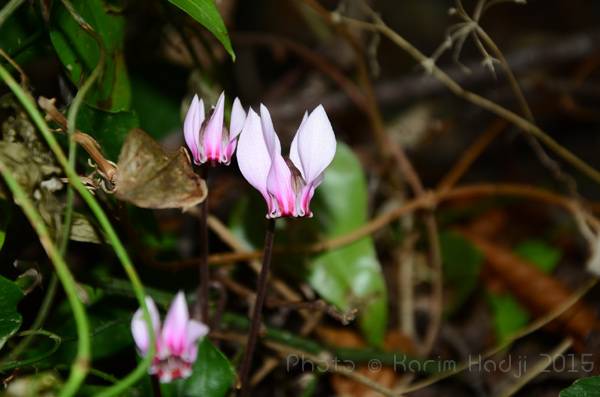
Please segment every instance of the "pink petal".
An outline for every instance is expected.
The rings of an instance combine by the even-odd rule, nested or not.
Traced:
[[[224,92],[222,92],[215,106],[214,110],[203,131],[203,142],[202,142],[206,157],[209,160],[219,161],[221,156],[222,143],[223,137],[224,102]]]
[[[267,184],[267,189],[270,195],[275,198],[275,203],[272,203],[272,207],[270,212],[269,217],[274,218],[282,216],[297,216],[296,205],[296,195],[292,186],[292,175],[289,167],[283,158],[280,153],[272,153],[272,164],[268,175]]]
[[[281,155],[281,147],[279,139],[274,129],[268,109],[261,103],[261,119],[264,137],[271,159],[271,165],[267,179],[267,190],[271,196],[275,198],[276,207],[272,206],[268,217],[291,216],[296,216],[296,204],[295,206],[296,197],[292,185],[292,175],[289,167]]]
[[[197,357],[198,346],[198,342],[203,338],[209,333],[209,329],[206,325],[201,322],[195,320],[191,320],[188,322],[187,339],[187,343],[186,350],[183,356],[183,359],[190,363],[194,363]]]
[[[258,115],[251,109],[250,109],[238,141],[237,156],[237,160],[240,171],[246,180],[263,195],[269,206],[270,200],[267,190],[267,180],[271,164],[271,160],[264,138],[261,126],[261,121]]]
[[[300,195],[299,209],[298,211],[301,216],[305,216],[312,217],[313,215],[310,209],[310,202],[313,198],[316,187],[322,183],[323,177],[322,173],[317,179],[310,184],[304,186]]]
[[[131,324],[131,329],[134,340],[140,352],[145,355],[148,350],[150,342],[150,337],[144,317],[142,307],[135,312]],[[146,297],[145,301],[147,306],[156,338],[159,338],[160,324],[160,319],[158,311],[154,302],[151,297]]]
[[[192,154],[195,163],[199,163],[200,129],[205,116],[204,115],[204,106],[202,100],[199,100],[197,95],[194,96],[187,112],[184,122],[184,136],[186,143]]]
[[[332,161],[334,157],[336,149],[336,139],[330,122],[322,105],[318,105],[308,117],[297,133],[298,137],[297,148],[299,158],[302,165],[303,176],[307,185],[318,179],[326,168]]]
[[[304,172],[303,170],[298,151],[298,138],[299,134],[298,133],[303,127],[308,117],[308,112],[305,112],[301,123],[292,141],[290,148],[290,156],[289,154],[290,159],[295,166],[300,172],[304,180],[305,178]]]
[[[230,134],[229,141],[233,141],[241,133],[246,117],[246,113],[243,108],[238,98],[235,98],[233,103],[231,115],[230,126],[229,130]]]
[[[187,305],[184,294],[181,290],[180,292],[178,292],[169,309],[163,326],[161,338],[164,345],[170,352],[172,355],[179,356],[184,352],[187,342],[187,327],[189,319],[189,314]]]

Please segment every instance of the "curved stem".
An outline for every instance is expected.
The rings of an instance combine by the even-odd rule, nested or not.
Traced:
[[[77,356],[71,367],[70,374],[58,397],[69,397],[74,395],[85,378],[88,370],[91,351],[89,334],[90,330],[84,307],[77,295],[76,283],[65,262],[53,242],[42,218],[25,192],[5,164],[0,159],[0,170],[7,185],[11,191],[16,201],[21,207],[37,234],[43,247],[54,266],[70,303],[75,320],[78,338]]]
[[[150,332],[151,340],[155,342],[155,337],[150,316],[145,302],[143,286],[125,249],[104,211],[96,200],[83,184],[74,169],[69,166],[68,161],[58,143],[32,99],[17,83],[4,67],[0,64],[0,77],[9,87],[23,106],[55,155],[58,161],[65,171],[70,183],[86,203],[99,222],[106,235],[107,239],[111,244],[127,275],[130,280],[138,301],[144,313],[144,317]],[[106,397],[118,395],[139,380],[145,375],[155,353],[155,344],[151,343],[148,353],[136,368],[136,369],[118,383],[106,389],[97,396]]]
[[[248,381],[253,356],[260,329],[262,313],[262,309],[264,304],[266,294],[270,268],[274,238],[275,226],[275,219],[269,219],[265,236],[263,261],[257,284],[257,293],[254,305],[253,315],[244,357],[240,368],[241,394],[242,397],[248,396],[250,389]]]

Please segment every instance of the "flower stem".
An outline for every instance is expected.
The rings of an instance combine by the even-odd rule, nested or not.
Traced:
[[[153,395],[155,397],[162,397],[162,394],[161,387],[159,379],[157,375],[151,375],[150,378],[151,378],[151,382]]]
[[[208,211],[208,195],[205,200],[199,204],[200,210],[199,218],[200,222],[199,239],[200,246],[199,267],[199,284],[197,289],[196,316],[203,322],[207,324],[209,323],[209,276],[210,278],[208,259],[208,229],[207,225]],[[205,165],[201,167],[200,175],[202,179],[207,180],[208,166]]]
[[[265,237],[263,261],[257,284],[257,290],[256,297],[250,330],[246,347],[246,351],[240,368],[241,392],[241,397],[248,396],[249,390],[248,379],[254,351],[260,329],[262,313],[262,308],[264,304],[266,293],[273,246],[275,227],[275,220],[269,218]]]

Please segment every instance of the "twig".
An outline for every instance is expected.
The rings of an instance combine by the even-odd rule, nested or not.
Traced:
[[[392,390],[385,387],[362,374],[357,372],[353,368],[346,366],[326,355],[319,356],[281,344],[273,342],[266,342],[265,344],[272,349],[280,353],[283,358],[293,355],[312,362],[316,364],[321,368],[326,368],[327,371],[343,375],[376,391],[387,397],[400,397],[401,395],[396,393]]]
[[[257,283],[257,292],[248,339],[243,360],[240,369],[241,391],[241,397],[249,396],[250,386],[248,382],[249,374],[256,344],[261,325],[262,311],[267,291],[267,287],[271,262],[272,251],[274,239],[275,225],[275,219],[268,219],[265,237],[263,261],[261,271]]]
[[[565,338],[562,342],[549,353],[544,355],[544,357],[537,362],[534,367],[518,378],[516,382],[508,387],[506,390],[503,390],[499,397],[509,397],[515,394],[532,380],[543,372],[559,357],[573,345],[573,340],[570,338]]]
[[[217,218],[209,214],[207,221],[208,225],[213,232],[218,235],[220,239],[230,246],[233,250],[242,255],[247,254],[248,250],[242,242]],[[302,297],[281,280],[274,276],[270,276],[270,281],[276,291],[284,298],[291,301],[298,301],[302,299]],[[258,274],[261,268],[261,264],[257,259],[262,258],[262,251],[256,251],[256,255],[249,257],[243,259],[246,260],[251,260],[250,265],[254,271]],[[211,258],[215,259],[213,254],[209,258],[209,263],[212,263]]]
[[[589,56],[600,50],[600,31],[594,30],[553,38],[547,42],[512,51],[506,55],[507,61],[514,73],[527,72],[549,65],[563,65]],[[383,80],[375,84],[374,89],[378,104],[387,106],[413,102],[421,99],[438,96],[446,92],[447,88],[441,81],[431,75],[420,72],[416,72],[400,78]],[[291,102],[282,102],[280,106],[274,107],[272,113],[281,118],[295,117],[299,110],[320,103],[331,113],[342,113],[352,109],[352,104],[345,93],[336,91],[314,99],[314,102],[303,102],[300,109]],[[486,67],[482,66],[480,60],[474,60],[464,64],[446,67],[447,74],[462,87],[472,89],[496,82]],[[472,72],[464,73],[465,67]]]
[[[503,119],[497,119],[482,133],[476,139],[461,155],[459,159],[450,170],[437,185],[437,192],[444,192],[452,188],[463,176],[474,162],[498,135],[507,127],[508,123]]]
[[[426,68],[429,73],[445,85],[454,94],[505,119],[524,131],[535,136],[551,150],[585,175],[600,184],[600,172],[589,165],[567,149],[562,146],[545,132],[524,118],[492,101],[462,87],[446,73],[403,37],[386,25],[380,18],[376,18],[374,23],[365,22],[336,14],[336,18],[349,25],[372,31],[376,31],[382,33]]]
[[[522,329],[516,332],[499,345],[485,352],[480,356],[484,359],[490,358],[510,346],[516,341],[542,328],[559,317],[568,310],[595,286],[599,281],[594,279],[589,281],[572,294],[571,298],[559,305],[551,312],[541,317]],[[459,365],[451,371],[430,377],[401,390],[402,393],[408,393],[420,390],[442,380],[460,373],[468,369],[471,364],[467,362]]]
[[[443,193],[428,192],[423,196],[413,199],[402,206],[384,213],[374,218],[364,225],[342,236],[308,245],[285,247],[274,247],[274,254],[284,251],[288,253],[318,253],[342,247],[382,229],[402,216],[417,210],[432,208],[444,202],[458,200],[489,196],[503,196],[518,197],[543,202],[555,206],[561,207],[571,213],[578,208],[577,202],[572,199],[551,191],[525,184],[507,183],[484,183],[459,186]],[[243,248],[237,252],[229,253],[217,253],[209,256],[209,263],[213,265],[220,265],[262,257],[262,251],[251,251]],[[174,261],[160,266],[171,268],[180,268],[197,265],[196,259]],[[600,222],[591,214],[584,212],[585,219],[600,228]]]

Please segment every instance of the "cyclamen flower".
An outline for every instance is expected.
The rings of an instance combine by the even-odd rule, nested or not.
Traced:
[[[237,152],[237,159],[240,170],[247,181],[263,195],[268,207],[267,219],[287,216],[300,217],[311,216],[310,203],[316,188],[322,183],[324,171],[334,158],[336,147],[336,139],[330,122],[323,107],[319,105],[310,114],[306,113],[292,141],[288,160],[283,158],[279,139],[274,129],[268,109],[261,103],[260,110],[260,117],[250,108],[240,136]]]
[[[146,303],[151,318],[156,339],[156,352],[149,370],[150,374],[157,375],[161,383],[168,383],[175,379],[189,377],[192,372],[192,365],[196,360],[198,352],[198,341],[208,334],[209,330],[206,325],[198,321],[190,319],[187,305],[183,292],[180,291],[174,299],[169,309],[163,326],[161,326],[159,313],[154,302],[150,297],[146,297]],[[150,338],[146,323],[143,317],[143,311],[140,307],[135,313],[131,323],[131,331],[139,352],[143,357],[148,353]]]
[[[234,151],[235,151],[238,137],[242,129],[246,114],[238,98],[235,99],[233,104],[229,130],[224,126],[224,104],[225,100],[224,93],[221,93],[212,113],[209,119],[205,120],[204,102],[195,95],[190,105],[184,121],[184,135],[186,143],[191,152],[195,164],[202,164],[210,161],[214,163],[218,162],[229,166]]]

